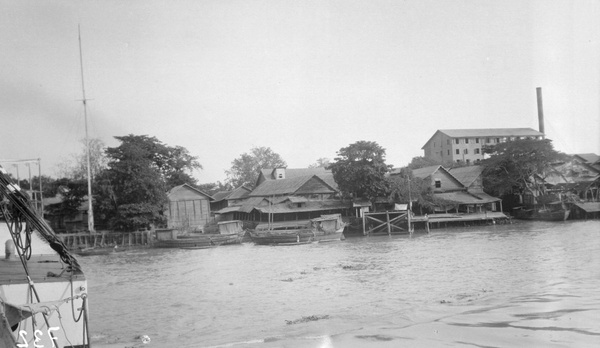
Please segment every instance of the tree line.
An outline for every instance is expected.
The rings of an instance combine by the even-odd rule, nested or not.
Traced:
[[[245,185],[252,190],[261,169],[266,168],[286,167],[286,163],[281,156],[267,147],[256,147],[234,159],[231,168],[225,171],[227,178],[225,182],[199,184],[193,175],[193,171],[203,169],[197,158],[182,146],[169,146],[152,136],[131,134],[114,137],[121,143],[115,147],[106,147],[99,139],[92,139],[89,147],[91,162],[92,185],[95,220],[106,228],[114,230],[133,230],[164,225],[165,221],[163,210],[167,202],[167,192],[178,185],[187,184],[210,195]],[[395,169],[396,175],[388,175],[393,167],[385,162],[386,150],[374,141],[358,141],[339,150],[333,162],[326,158],[320,158],[308,167],[322,167],[330,169],[338,186],[342,199],[363,199],[373,203],[382,199],[392,203],[415,203],[422,208],[430,208],[442,202],[433,194],[431,180],[413,177],[413,169],[439,164],[421,157],[414,157],[406,167]],[[484,185],[489,194],[497,195],[507,192],[540,189],[543,175],[554,161],[564,159],[565,155],[554,150],[550,140],[532,140],[524,139],[484,147],[483,151],[489,157],[482,161]],[[59,167],[60,179],[54,179],[43,175],[41,179],[45,198],[61,194],[62,202],[47,207],[48,213],[73,217],[87,197],[87,157],[86,148]],[[39,178],[33,178],[31,185],[34,190],[39,189]],[[26,180],[21,180],[20,185],[27,188],[30,184]],[[449,163],[445,167],[465,164]]]

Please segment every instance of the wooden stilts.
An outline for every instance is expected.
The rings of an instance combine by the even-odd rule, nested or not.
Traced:
[[[388,235],[391,235],[391,228],[390,223],[389,212],[386,212],[386,220]]]

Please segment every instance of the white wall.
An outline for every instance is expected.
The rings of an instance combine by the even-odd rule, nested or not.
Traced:
[[[54,250],[44,241],[40,239],[35,230],[32,235],[32,255],[49,254],[56,254]],[[5,244],[7,240],[12,240],[9,229],[5,221],[0,221],[0,256],[3,260],[6,257],[5,252]]]

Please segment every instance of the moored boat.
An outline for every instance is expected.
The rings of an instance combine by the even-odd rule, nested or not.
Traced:
[[[110,255],[115,253],[119,251],[125,251],[123,250],[118,250],[118,249],[117,245],[113,247],[97,247],[87,248],[75,250],[72,252],[80,256],[87,256],[106,255]]]
[[[197,233],[181,234],[177,229],[156,229],[156,240],[153,246],[161,248],[175,248],[196,249],[207,248],[215,246],[234,244],[240,244],[246,232],[243,228],[242,221],[235,220],[233,221],[219,222],[218,225],[219,228],[218,233]]]
[[[260,245],[293,245],[310,243],[314,241],[314,233],[307,225],[297,224],[280,224],[269,226],[265,224],[263,225],[258,225],[254,231],[250,231],[251,238],[254,243]]]
[[[570,209],[567,209],[564,204],[559,203],[557,204],[549,204],[545,206],[539,206],[526,208],[524,207],[518,207],[513,210],[513,215],[518,219],[530,220],[549,221],[563,221],[567,220],[570,214]]]
[[[343,222],[340,214],[331,214],[329,215],[323,215],[319,218],[311,219],[311,223],[314,234],[314,240],[320,242],[320,243],[324,242],[339,241],[344,239],[343,231],[344,231],[346,224]]]
[[[303,220],[265,224],[261,224],[257,225],[254,231],[250,231],[251,238],[256,244],[263,245],[291,245],[304,244],[314,242],[321,242],[338,241],[343,239],[343,232],[345,225],[341,218],[341,214],[331,214],[308,220]]]

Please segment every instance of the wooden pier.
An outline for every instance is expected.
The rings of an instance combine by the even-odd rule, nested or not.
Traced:
[[[124,232],[112,232],[104,231],[91,234],[89,232],[67,233],[58,234],[65,245],[71,249],[86,248],[99,246],[118,245],[123,247],[138,246],[145,246],[150,245],[153,240],[153,231],[146,231]]]
[[[402,233],[412,233],[414,226],[415,218],[408,210],[401,210],[397,211],[391,211],[368,213],[363,213],[363,231],[364,235],[381,234],[389,234],[387,235]]]
[[[416,226],[429,233],[431,228],[466,227],[476,225],[485,225],[511,223],[510,217],[501,212],[463,213],[459,213],[433,214],[421,216],[415,216],[405,211],[384,211],[386,212],[363,213],[363,234],[367,235],[386,234],[390,235],[395,234],[409,234],[413,233]]]

